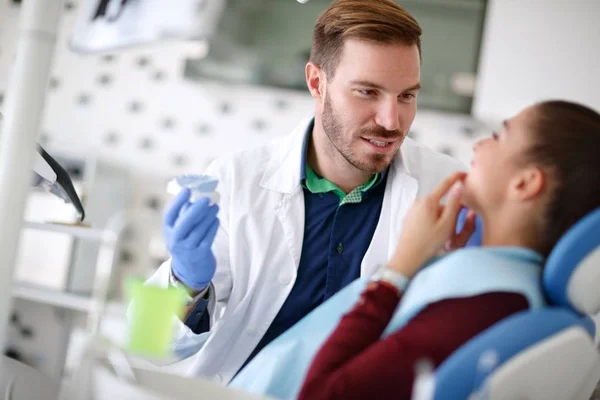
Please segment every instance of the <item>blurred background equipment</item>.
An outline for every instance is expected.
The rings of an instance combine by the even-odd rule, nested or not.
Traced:
[[[35,173],[33,180],[33,186],[42,188],[62,199],[65,203],[72,204],[78,212],[78,218],[81,223],[85,217],[85,211],[68,172],[49,154],[45,151],[41,145],[37,144],[36,148],[37,152],[34,154],[33,165],[32,169]],[[0,111],[0,135],[1,133],[1,121],[4,117]]]
[[[72,204],[78,212],[78,219],[81,223],[85,217],[85,212],[83,206],[75,189],[72,181],[67,171],[38,144],[37,147],[37,152],[34,156],[34,164],[33,168],[37,175],[34,185],[42,187],[51,193],[57,196],[67,203]]]
[[[330,4],[330,0],[314,0],[307,2],[272,0],[227,0],[227,6],[213,35],[207,38],[208,46],[207,54],[199,58],[190,57],[186,62],[185,76],[192,80],[203,80],[208,79],[231,83],[269,86],[306,92],[304,69],[310,53],[312,29],[320,13]],[[400,2],[417,20],[423,29],[422,66],[421,75],[423,88],[419,95],[419,102],[424,107],[454,112],[469,113],[473,94],[472,86],[453,82],[473,81],[477,68],[486,7],[486,0],[406,0]]]

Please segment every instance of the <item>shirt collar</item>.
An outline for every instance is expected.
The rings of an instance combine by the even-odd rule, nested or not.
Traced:
[[[314,126],[314,117],[310,122],[306,130],[304,137],[302,149],[302,153],[300,169],[300,179],[301,185],[306,179],[306,168],[307,162],[306,164],[308,146],[309,140],[313,130]]]

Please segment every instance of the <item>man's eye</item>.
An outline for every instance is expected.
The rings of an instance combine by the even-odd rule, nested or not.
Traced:
[[[362,89],[358,91],[363,95],[368,96],[374,95],[375,93],[375,91],[371,89]]]

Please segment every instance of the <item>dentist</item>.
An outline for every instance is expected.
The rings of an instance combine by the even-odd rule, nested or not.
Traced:
[[[165,236],[171,256],[148,282],[164,285],[182,285],[192,291],[187,318],[178,324],[174,352],[181,358],[193,357],[189,373],[209,377],[225,384],[267,344],[356,278],[371,275],[390,258],[398,241],[403,219],[413,201],[429,193],[446,177],[464,168],[458,161],[425,147],[406,137],[416,113],[416,100],[420,89],[421,29],[411,14],[391,0],[336,0],[320,16],[314,28],[310,60],[306,66],[306,83],[315,102],[314,117],[303,122],[289,135],[262,146],[218,159],[205,171],[219,180],[220,205],[210,205],[206,198],[190,205],[188,191],[182,191],[169,206],[164,219]],[[474,229],[474,215],[468,214],[462,233],[456,235],[453,246],[463,246]]]

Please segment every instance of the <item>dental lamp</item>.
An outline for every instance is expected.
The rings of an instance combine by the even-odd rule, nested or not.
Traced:
[[[181,43],[188,43],[192,48],[203,44],[214,35],[228,0],[175,0],[167,2],[163,0],[81,0],[76,21],[69,43],[70,49],[77,53],[90,54],[102,52],[123,50],[134,47],[149,45],[171,40]]]
[[[68,172],[49,154],[44,149],[41,145],[37,144],[37,150],[34,156],[32,169],[35,173],[34,177],[33,186],[42,188],[58,197],[68,204],[72,204],[77,211],[79,222],[83,221],[85,217],[85,211]],[[0,122],[2,119],[2,115],[0,112]]]
[[[77,211],[79,222],[83,221],[85,217],[85,211],[77,193],[76,192],[71,179],[67,171],[38,144],[36,153],[34,156],[34,163],[32,168],[37,175],[34,185],[42,188],[62,199],[65,203],[73,205]]]

